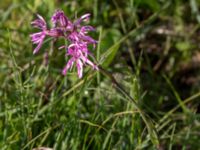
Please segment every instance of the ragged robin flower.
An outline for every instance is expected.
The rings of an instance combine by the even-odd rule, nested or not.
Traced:
[[[34,54],[38,52],[42,45],[46,36],[52,37],[55,38],[63,38],[68,41],[71,44],[62,46],[59,48],[65,48],[66,50],[66,57],[70,57],[64,68],[62,72],[63,75],[66,75],[67,71],[72,69],[72,68],[75,63],[77,70],[79,79],[80,78],[82,78],[83,72],[83,68],[85,65],[89,65],[94,69],[98,70],[98,68],[91,60],[90,61],[88,56],[92,55],[88,48],[89,45],[93,45],[94,48],[98,42],[88,35],[87,35],[89,31],[94,31],[95,29],[91,26],[85,25],[85,26],[80,23],[85,22],[89,20],[90,14],[86,14],[82,16],[78,19],[73,22],[70,21],[65,15],[63,11],[59,10],[58,10],[52,15],[51,19],[53,26],[51,29],[47,29],[46,21],[44,20],[42,16],[38,15],[38,19],[34,20],[31,24],[35,27],[40,29],[41,31],[30,35],[32,40],[33,44],[37,44],[37,45],[33,52]]]

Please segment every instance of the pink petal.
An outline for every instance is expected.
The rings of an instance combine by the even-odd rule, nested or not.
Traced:
[[[76,63],[77,63],[76,67],[77,65],[78,77],[81,78],[82,78],[83,72],[83,62],[82,64],[81,60],[78,59]]]

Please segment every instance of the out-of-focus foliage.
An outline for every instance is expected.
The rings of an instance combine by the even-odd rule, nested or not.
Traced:
[[[200,129],[199,103],[200,89],[200,40],[199,36],[200,32],[200,0],[98,0],[4,0],[0,5],[0,101],[0,149],[4,150],[21,149],[30,149],[44,146],[60,150],[73,149],[168,149],[199,149]],[[33,46],[30,41],[29,34],[37,31],[31,27],[30,22],[36,18],[36,14],[41,14],[48,21],[56,9],[62,9],[70,19],[77,18],[87,12],[92,14],[90,23],[96,27],[96,33],[90,35],[99,41],[98,46],[93,50],[95,61],[113,74],[116,79],[128,93],[137,101],[140,106],[151,118],[159,136],[159,145],[152,144],[144,122],[134,106],[128,99],[116,91],[111,81],[100,73],[91,71],[89,67],[85,70],[83,80],[78,80],[75,69],[65,77],[61,75],[61,71],[65,64],[64,50],[57,50],[65,40],[49,42],[47,38],[38,55],[32,55]],[[48,55],[49,64],[45,63],[44,58]]]

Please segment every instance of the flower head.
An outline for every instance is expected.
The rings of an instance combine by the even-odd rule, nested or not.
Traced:
[[[64,76],[65,74],[66,76],[67,71],[72,68],[74,63],[76,64],[77,69],[78,73],[78,77],[81,78],[82,76],[83,69],[83,65],[86,64],[90,65],[93,69],[97,69],[98,71],[98,67],[92,62],[87,58],[88,54],[88,50],[86,45],[72,44],[68,47],[67,53],[66,55],[71,57],[68,62],[64,68],[62,72]]]
[[[51,18],[51,20],[54,26],[56,26],[56,25],[58,22],[60,26],[64,27],[68,25],[68,18],[65,16],[63,11],[59,10],[57,10]]]
[[[38,15],[36,16],[39,18],[30,23],[34,26],[32,27],[38,28],[42,30],[41,32],[34,33],[30,35],[31,39],[31,41],[34,43],[32,44],[37,44],[37,45],[33,52],[34,54],[38,52],[41,47],[46,35],[45,32],[47,29],[46,22],[42,16]]]
[[[33,25],[33,27],[40,28],[38,29],[46,30],[47,26],[46,28],[46,22],[43,17],[38,14],[37,15],[38,19],[35,20],[31,22],[31,25]]]
[[[31,42],[32,40],[33,44],[37,44],[37,45],[33,52],[35,54],[38,52],[41,47],[46,35],[43,31],[42,32],[38,32],[30,35],[31,39]]]
[[[89,20],[90,14],[86,14],[80,17],[80,18],[73,22],[68,19],[65,15],[63,11],[59,10],[58,10],[52,15],[51,20],[53,24],[53,28],[49,29],[47,29],[46,23],[44,19],[39,15],[37,15],[39,19],[37,19],[31,23],[34,27],[39,28],[41,31],[30,35],[32,40],[33,44],[37,44],[36,48],[34,50],[34,54],[38,52],[46,36],[49,36],[55,38],[59,38],[61,37],[70,42],[70,46],[61,46],[61,48],[66,48],[66,57],[69,57],[68,61],[62,72],[63,75],[66,75],[67,71],[72,69],[75,63],[77,70],[79,79],[80,78],[81,78],[83,74],[83,67],[84,65],[88,65],[92,67],[94,69],[98,70],[98,67],[91,61],[90,61],[88,56],[92,55],[91,54],[88,48],[88,46],[92,44],[94,48],[97,43],[98,42],[88,35],[87,36],[88,32],[96,30],[91,26],[88,25],[84,26],[80,23],[85,22]]]

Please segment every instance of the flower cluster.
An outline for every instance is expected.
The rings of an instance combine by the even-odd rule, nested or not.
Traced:
[[[91,66],[94,69],[98,70],[98,68],[93,62],[89,60],[88,56],[92,54],[90,52],[87,47],[92,44],[94,48],[98,42],[92,38],[88,35],[86,34],[90,31],[94,31],[94,27],[87,25],[84,26],[80,23],[85,22],[89,20],[90,14],[86,14],[80,17],[80,18],[73,22],[68,19],[65,15],[63,11],[59,10],[57,10],[53,15],[51,18],[51,23],[52,21],[53,26],[50,30],[49,28],[48,30],[46,22],[41,15],[37,15],[38,19],[34,20],[31,24],[35,27],[40,29],[41,31],[30,35],[33,44],[37,44],[37,45],[33,52],[35,54],[38,52],[41,47],[44,40],[47,36],[55,38],[59,38],[60,37],[64,38],[70,42],[71,43],[67,46],[62,46],[59,48],[66,48],[66,57],[70,57],[67,63],[62,72],[63,75],[66,75],[67,71],[72,69],[73,65],[76,64],[77,69],[78,73],[78,77],[81,78],[83,73],[83,66],[87,64]]]

